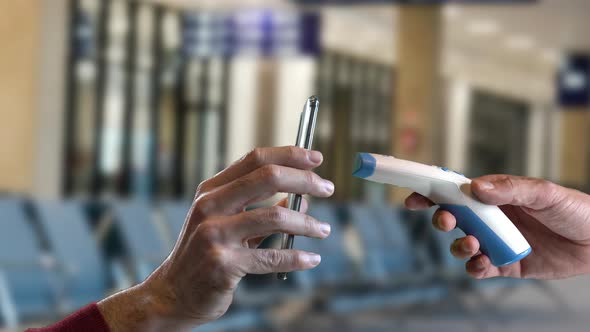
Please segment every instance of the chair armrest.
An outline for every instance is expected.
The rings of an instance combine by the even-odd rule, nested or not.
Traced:
[[[9,286],[7,281],[2,271],[0,271],[0,317],[2,317],[3,322],[6,327],[12,328],[16,328],[18,325],[19,319],[15,304],[11,294]]]
[[[110,266],[115,284],[116,291],[132,287],[133,283],[129,275],[127,268],[122,260],[116,259],[118,260],[113,260],[110,264]]]

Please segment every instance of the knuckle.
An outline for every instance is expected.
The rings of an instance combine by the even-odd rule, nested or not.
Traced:
[[[275,165],[264,165],[260,170],[263,180],[273,185],[276,185],[281,175],[281,170],[279,166]]]
[[[208,255],[207,256],[210,261],[211,265],[217,267],[222,267],[228,265],[229,257],[229,255],[228,250],[223,247],[219,245],[212,245],[208,251]]]
[[[278,226],[279,226],[285,223],[287,219],[287,213],[284,208],[276,206],[275,206],[268,208],[266,212],[267,213],[267,217],[269,221]]]
[[[208,191],[209,186],[211,179],[207,179],[199,184],[197,188],[195,193],[195,197],[199,197],[202,194]]]
[[[550,196],[555,194],[559,192],[559,190],[560,186],[550,181],[543,179],[537,179],[536,182],[537,185],[540,190],[539,191],[544,193]]]
[[[193,211],[199,215],[202,216],[207,216],[215,207],[215,202],[206,195],[199,195],[195,200],[193,204]]]
[[[270,252],[269,250],[265,258],[266,262],[269,266],[274,267],[281,265],[283,263],[284,259],[280,252],[276,250],[271,250]]]
[[[536,179],[537,185],[543,190],[548,192],[552,192],[556,191],[559,186],[552,182],[544,179]]]
[[[501,182],[511,197],[511,204],[515,204],[520,205],[525,203],[525,201],[526,197],[521,196],[523,195],[518,194],[518,183],[516,177],[510,176],[506,176]]]
[[[534,203],[536,205],[540,208],[557,204],[561,198],[560,192],[562,187],[550,181],[542,179],[537,179],[537,185],[540,190],[536,191],[540,193],[540,195]]]
[[[310,171],[306,171],[304,177],[305,175],[305,181],[311,186],[312,186],[316,185],[318,181],[317,182],[316,174]]]
[[[210,248],[211,247],[215,246],[215,244],[220,237],[221,233],[220,229],[211,223],[209,222],[204,222],[198,226],[198,231],[203,242],[209,244]]]
[[[515,188],[516,190],[517,185],[515,181],[515,178],[511,176],[507,176],[504,180],[505,185],[507,186],[510,191],[513,191]]]
[[[290,160],[294,160],[298,158],[300,155],[300,149],[294,146],[288,146],[286,149],[287,156]]]
[[[263,164],[264,160],[264,149],[262,148],[255,148],[248,153],[245,158],[247,161],[253,165],[258,166]]]

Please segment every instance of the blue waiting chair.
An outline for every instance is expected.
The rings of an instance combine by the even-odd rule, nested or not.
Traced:
[[[385,265],[386,257],[390,254],[384,251],[386,241],[381,224],[384,222],[376,217],[375,211],[371,206],[356,204],[351,204],[348,208],[348,218],[354,230],[358,236],[362,244],[363,252],[362,264],[359,268],[361,278],[369,283],[380,284],[387,282],[388,278]]]
[[[326,203],[316,203],[314,202],[307,213],[318,220],[330,223],[331,227],[331,234],[327,239],[321,240],[304,237],[296,237],[296,248],[317,253],[322,256],[322,260],[321,264],[312,270],[307,272],[298,272],[294,274],[300,277],[299,283],[308,289],[312,288],[324,292],[331,292],[338,289],[347,288],[355,284],[358,280],[355,274],[355,265],[353,260],[349,255],[345,246],[344,231],[340,223],[339,211],[337,207]]]
[[[400,215],[398,210],[390,207],[377,207],[362,205],[350,205],[349,210],[349,218],[363,245],[364,252],[361,277],[367,287],[364,295],[358,296],[345,294],[336,296],[331,303],[330,307],[332,311],[342,313],[386,307],[394,307],[414,305],[422,305],[438,301],[445,297],[446,292],[445,288],[429,279],[420,277],[416,268],[416,258],[413,252],[409,235],[401,223]]]
[[[21,200],[13,199],[1,199],[0,204],[0,309],[6,325],[13,326],[20,321],[45,317],[49,318],[59,313],[54,309],[59,303],[59,286],[57,277],[52,268],[40,249],[38,238],[24,210],[24,204]]]
[[[89,226],[87,219],[82,210],[82,206],[78,202],[70,201],[62,202],[36,201],[35,208],[38,222],[48,242],[51,251],[57,262],[58,268],[65,284],[64,295],[68,302],[68,311],[81,307],[87,304],[101,299],[107,292],[107,271],[97,243]]]
[[[387,253],[385,256],[385,268],[389,276],[393,276],[398,278],[402,275],[406,276],[411,275],[412,280],[423,282],[417,275],[426,275],[424,270],[422,254],[420,250],[416,250],[415,246],[412,242],[412,236],[407,226],[407,222],[403,215],[402,211],[399,207],[385,206],[375,207],[376,219],[382,222],[378,223],[381,229],[384,240],[384,246],[383,251]]]
[[[131,266],[133,277],[133,282],[141,282],[163,262],[169,252],[169,248],[163,235],[156,225],[152,211],[151,205],[146,201],[127,201],[113,203],[110,205],[113,220],[121,237],[126,253],[126,258]]]

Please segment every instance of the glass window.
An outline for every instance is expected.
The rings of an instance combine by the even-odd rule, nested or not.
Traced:
[[[523,175],[526,169],[526,156],[528,119],[528,105],[520,101],[502,97],[482,92],[475,92],[471,111],[471,127],[468,147],[469,151],[468,175],[473,177],[485,174],[494,174],[501,173]]]

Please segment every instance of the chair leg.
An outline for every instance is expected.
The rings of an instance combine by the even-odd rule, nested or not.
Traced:
[[[451,302],[463,313],[473,322],[474,331],[479,332],[484,332],[488,331],[488,327],[479,311],[474,311],[465,301],[462,297],[462,291],[455,285],[451,291]]]
[[[551,285],[546,282],[542,280],[535,280],[534,285],[547,295],[547,297],[553,302],[557,309],[559,313],[565,316],[569,316],[574,312],[567,302]]]
[[[541,292],[545,293],[546,297],[554,304],[560,314],[565,315],[569,315],[574,312],[571,307],[567,303],[561,295],[553,289],[550,284],[542,280],[532,280],[533,285],[538,288]],[[516,285],[512,285],[501,288],[491,301],[495,304],[499,305],[512,295],[517,287]]]
[[[18,314],[11,295],[10,296],[9,287],[5,279],[0,272],[0,317],[2,319],[4,326],[11,328],[17,328],[19,321]]]
[[[479,307],[488,315],[493,316],[501,316],[501,307],[500,303],[503,298],[497,296],[491,300],[486,297],[483,292],[476,288],[474,288],[472,293],[475,297]],[[506,321],[502,319],[496,320],[501,324],[506,325]],[[513,288],[509,287],[506,289],[502,288],[499,292],[511,290]]]

